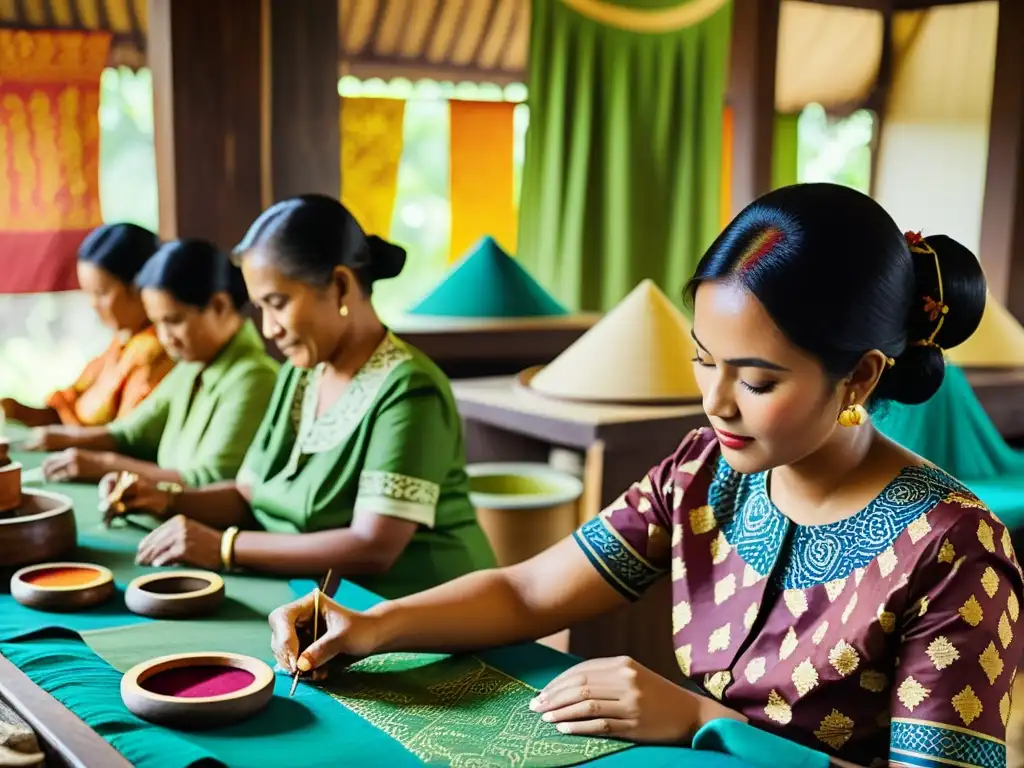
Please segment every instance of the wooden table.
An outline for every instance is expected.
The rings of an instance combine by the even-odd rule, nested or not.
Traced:
[[[582,456],[585,490],[581,505],[581,521],[597,514],[661,460],[670,455],[690,430],[708,424],[702,408],[698,403],[677,406],[605,406],[553,400],[520,388],[513,377],[492,377],[453,382],[453,389],[465,426],[469,462],[510,461],[547,462],[553,448],[569,449]],[[570,629],[569,651],[585,657],[629,655],[668,678],[682,680],[671,645],[671,605],[670,584],[666,580],[652,588],[640,601],[619,611]]]
[[[600,319],[601,314],[585,313],[562,317],[513,319],[453,318],[405,316],[390,327],[401,338],[424,352],[452,379],[513,374],[528,367],[549,363],[571,345]]]

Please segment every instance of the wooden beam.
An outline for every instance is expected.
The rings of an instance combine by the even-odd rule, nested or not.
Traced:
[[[993,296],[1004,304],[1020,320],[1024,320],[1024,48],[1020,44],[1020,30],[1024,28],[1024,4],[1016,0],[1000,0],[987,171],[981,231],[980,257]]]
[[[210,239],[225,249],[234,246],[263,209],[276,199],[312,192],[340,195],[339,97],[337,89],[338,33],[338,3],[334,0],[260,0],[244,3],[233,0],[149,0],[150,54],[154,85],[154,108],[161,237],[191,237]]]
[[[153,76],[155,132],[161,237],[168,238],[188,236],[208,239],[227,249],[235,245],[261,210],[261,86],[261,4],[219,0],[149,0],[149,57]]]
[[[734,0],[728,100],[733,117],[731,207],[734,215],[753,200],[771,189],[773,137],[775,118],[775,88],[780,0]]]
[[[270,0],[271,116],[271,198],[276,200],[304,193],[321,193],[336,197],[340,195],[340,160],[339,103],[337,65],[340,56],[339,33],[339,4],[337,0]]]

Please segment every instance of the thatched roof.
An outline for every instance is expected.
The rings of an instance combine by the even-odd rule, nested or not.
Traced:
[[[364,78],[375,77],[490,82],[502,84],[525,81],[530,27],[530,0],[339,0],[340,72]],[[882,47],[882,12],[944,4],[953,0],[783,0],[780,21],[779,68],[777,78],[777,108],[790,113],[813,101],[829,107],[846,107],[862,101],[870,94],[876,80]],[[0,27],[106,30],[113,34],[111,64],[136,68],[146,64],[147,0],[0,0]]]

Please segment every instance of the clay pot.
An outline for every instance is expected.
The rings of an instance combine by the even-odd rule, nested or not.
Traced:
[[[71,499],[63,495],[36,489],[27,489],[20,492],[21,504],[5,516],[0,516],[0,567],[17,567],[61,560],[75,550],[77,532]]]

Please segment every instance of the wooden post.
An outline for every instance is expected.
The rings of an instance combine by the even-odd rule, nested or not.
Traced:
[[[153,75],[155,135],[161,236],[166,239],[186,236],[208,239],[227,249],[235,244],[261,210],[260,130],[261,3],[226,0],[149,0],[149,60]]]
[[[308,191],[340,195],[337,73],[339,57],[337,0],[305,0],[299,3],[276,0],[149,0],[149,59],[153,74],[155,133],[160,212],[160,233],[163,238],[202,237],[228,249],[235,245],[261,211],[274,200]]]
[[[780,0],[734,0],[728,100],[733,114],[731,206],[733,216],[753,200],[771,189],[773,137],[775,117],[775,88]]]
[[[337,0],[271,0],[271,134],[273,139],[271,157],[271,197],[276,200],[304,193],[320,193],[338,197],[340,193],[340,156],[338,79],[340,55],[339,36],[339,4]]]
[[[980,257],[993,297],[1000,301],[1020,320],[1024,321],[1024,49],[1020,44],[1020,32],[1024,27],[1024,4],[1015,0],[1000,0],[999,11],[995,68],[991,114],[987,171],[980,242]]]

